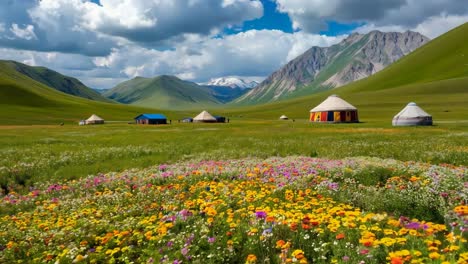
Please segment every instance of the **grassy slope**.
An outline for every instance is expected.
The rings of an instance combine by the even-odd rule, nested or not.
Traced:
[[[165,109],[198,109],[206,107],[211,107],[219,104],[218,100],[212,96],[206,88],[190,82],[184,81],[172,76],[167,76],[163,75],[151,79],[147,78],[138,77],[120,84],[111,90],[107,91],[103,95],[107,97],[123,103],[131,104],[141,106]]]
[[[113,101],[104,97],[97,92],[86,86],[78,80],[78,79],[63,75],[57,72],[44,67],[34,67],[30,66],[14,61],[0,61],[0,67],[4,68],[6,67],[10,68],[35,80],[41,83],[57,90],[68,94],[77,96],[97,101],[106,102],[111,102]]]
[[[370,77],[333,90],[282,102],[256,106],[240,109],[233,108],[225,112],[232,115],[241,115],[254,118],[278,118],[282,113],[294,118],[308,118],[308,111],[322,101],[329,95],[336,93],[360,109],[360,120],[365,121],[379,120],[387,122],[409,102],[413,100],[428,112],[432,114],[435,120],[454,120],[467,119],[468,113],[468,45],[465,38],[468,33],[468,23],[453,30],[434,40],[380,72]]]
[[[0,124],[56,124],[62,122],[76,122],[81,119],[89,117],[93,113],[97,114],[106,120],[111,120],[130,121],[138,114],[144,112],[161,112],[161,111],[147,108],[107,103],[93,101],[70,95],[57,91],[38,82],[8,67],[1,67],[0,72]],[[163,111],[169,116],[173,116],[173,113],[169,111]]]

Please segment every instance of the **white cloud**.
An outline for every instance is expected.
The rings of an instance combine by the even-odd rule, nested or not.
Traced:
[[[400,26],[407,28],[413,28],[427,20],[430,17],[436,17],[444,14],[448,16],[464,16],[468,15],[468,5],[466,0],[427,0],[423,1],[419,0],[275,0],[278,5],[278,10],[289,15],[296,29],[302,29],[312,33],[326,28],[326,21],[336,21],[346,23],[353,22],[373,24],[376,27]]]
[[[358,28],[353,31],[364,34],[369,32],[373,30],[377,30],[385,32],[403,32],[409,30],[413,31],[418,32],[432,39],[437,37],[458,26],[462,25],[468,21],[468,14],[463,16],[459,15],[452,15],[440,14],[442,15],[434,16],[430,17],[418,24],[414,26],[392,25],[379,26],[374,24],[368,24]]]
[[[95,63],[112,71],[124,74],[129,78],[140,76],[149,77],[164,74],[176,75],[181,78],[199,82],[204,82],[215,76],[240,76],[244,77],[255,76],[257,80],[262,76],[266,76],[286,63],[291,59],[301,54],[312,46],[328,46],[338,42],[344,37],[331,37],[298,32],[291,34],[276,30],[252,30],[215,39],[209,38],[199,39],[195,42],[187,41],[177,44],[170,50],[160,51],[132,45],[127,46],[121,49],[115,49],[110,56],[95,59]]]
[[[276,30],[251,30],[244,32],[213,39],[208,37],[203,38],[187,36],[186,41],[175,44],[171,50],[161,50],[151,49],[130,43],[124,46],[113,49],[110,55],[99,57],[90,57],[81,55],[50,52],[21,51],[9,49],[0,52],[4,54],[10,54],[9,59],[14,59],[29,64],[46,66],[67,75],[75,76],[91,87],[104,88],[109,88],[124,80],[139,76],[151,77],[164,74],[175,75],[181,78],[203,83],[213,77],[232,76],[237,76],[258,81],[280,67],[312,46],[328,46],[338,42],[344,37],[330,37],[299,32],[291,34]]]
[[[12,24],[12,26],[10,29],[10,30],[16,37],[27,40],[37,39],[37,37],[35,33],[34,32],[34,26],[32,25],[27,25],[23,28],[22,28],[16,24]]]
[[[227,26],[240,25],[243,21],[261,17],[263,13],[263,6],[259,0],[233,0],[229,1],[211,0],[156,0],[152,1],[142,0],[101,0],[99,5],[89,1],[79,0],[26,0],[24,1],[0,1],[0,22],[11,28],[10,35],[0,33],[0,46],[39,51],[54,51],[66,53],[78,53],[90,56],[101,56],[108,55],[112,49],[123,43],[134,42],[149,46],[170,47],[174,41],[180,42],[185,37],[192,35],[211,35]],[[17,25],[29,25],[24,28]]]
[[[445,33],[449,30],[465,23],[468,21],[468,14],[463,16],[461,15],[453,15],[449,16],[445,14],[438,16],[434,16],[429,18],[412,29],[412,30],[420,33],[430,38],[434,38]]]

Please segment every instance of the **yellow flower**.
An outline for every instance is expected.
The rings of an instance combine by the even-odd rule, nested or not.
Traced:
[[[439,259],[440,258],[440,254],[436,252],[432,252],[429,254],[429,258],[434,259]]]
[[[74,263],[80,262],[86,259],[86,257],[80,254],[78,254],[75,258],[73,262]]]
[[[293,250],[292,256],[297,259],[299,260],[304,258],[304,252],[302,250],[298,249],[294,251]]]

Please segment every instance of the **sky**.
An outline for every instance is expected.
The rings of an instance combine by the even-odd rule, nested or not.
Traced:
[[[16,60],[33,66],[45,66],[66,75],[76,77],[89,87],[100,89],[111,88],[121,82],[138,76],[149,77],[165,74],[200,83],[206,82],[213,78],[235,76],[250,80],[260,81],[289,61],[313,46],[325,47],[338,43],[353,32],[364,33],[374,30],[402,32],[408,30],[416,31],[430,38],[434,38],[468,21],[468,3],[464,0],[242,0],[0,0],[0,59]]]

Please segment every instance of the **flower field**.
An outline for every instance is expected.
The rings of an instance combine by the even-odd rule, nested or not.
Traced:
[[[187,162],[85,177],[79,180],[38,184],[25,195],[11,192],[1,197],[0,210],[0,263],[264,263],[467,263],[468,193],[468,168],[450,165],[437,165],[372,158],[356,158],[333,160],[302,157],[287,157],[282,158]]]

